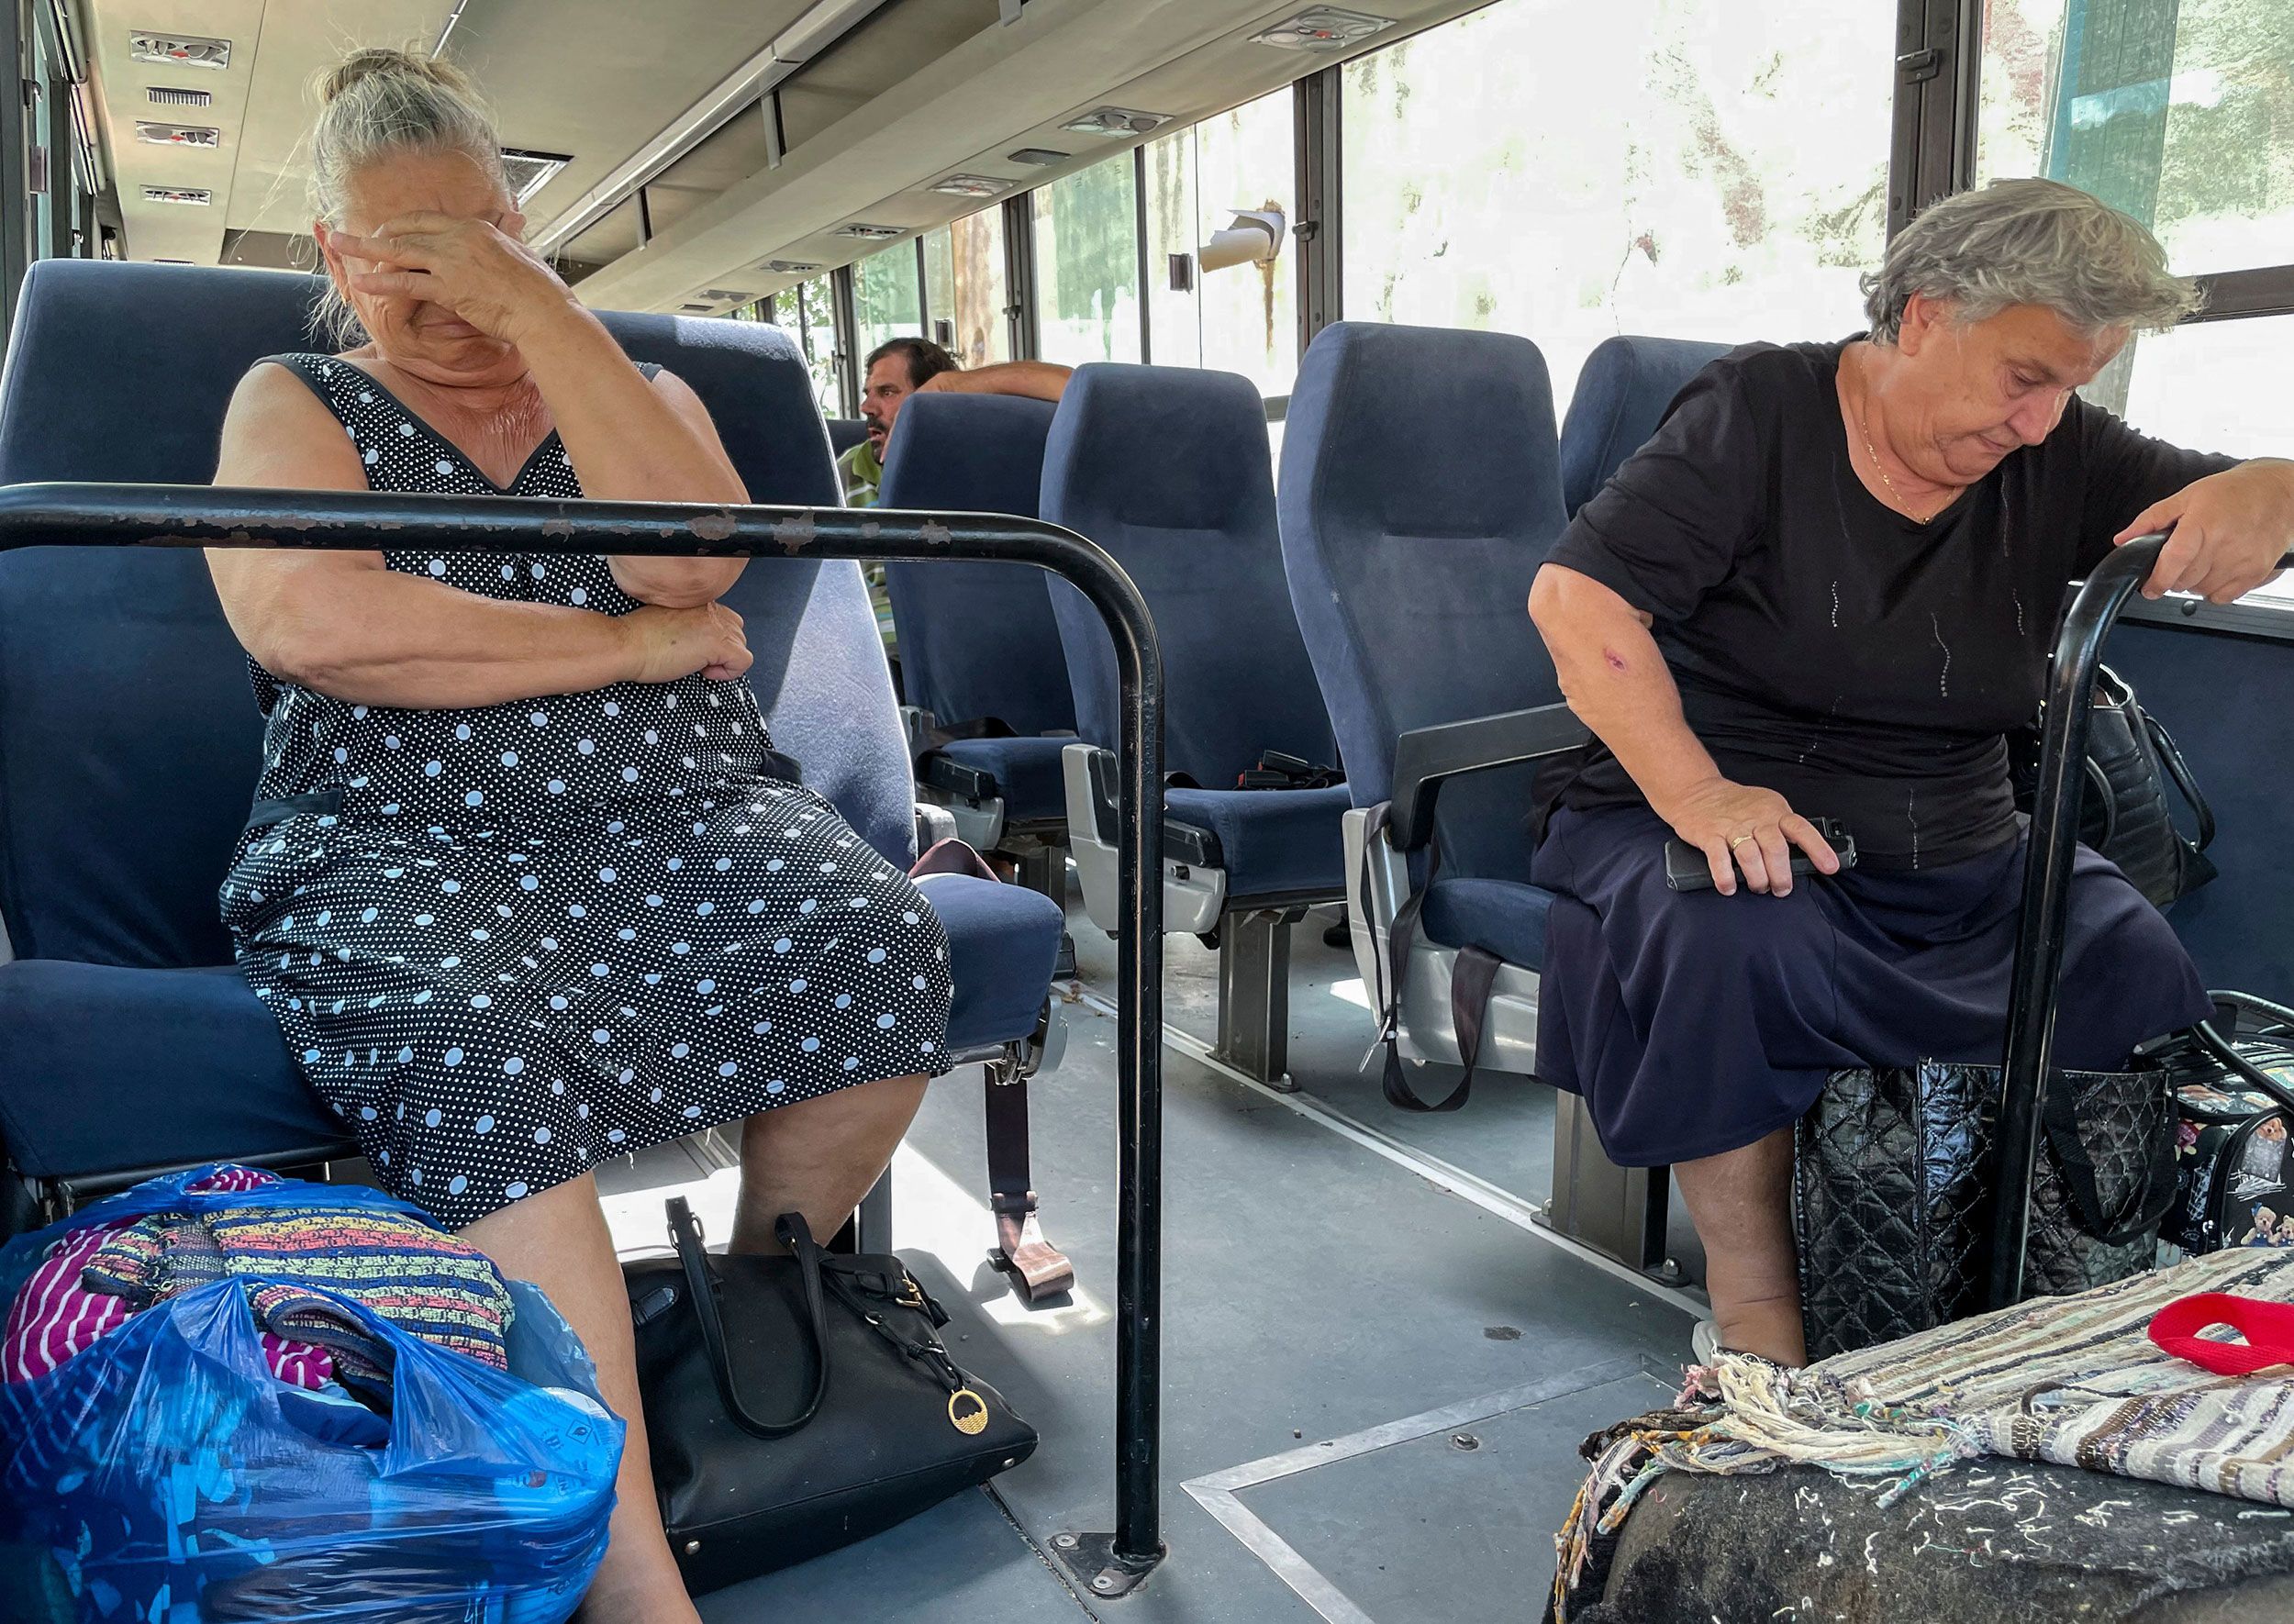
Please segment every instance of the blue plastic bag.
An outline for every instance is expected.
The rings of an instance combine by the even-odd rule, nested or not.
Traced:
[[[269,1374],[243,1285],[233,1280],[198,1288],[147,1309],[46,1376],[0,1386],[0,1539],[49,1548],[65,1569],[84,1618],[170,1624],[387,1619],[406,1624],[562,1624],[579,1604],[604,1549],[625,1428],[601,1403],[588,1354],[538,1288],[513,1281],[507,1374],[395,1328],[347,1299],[333,1300],[393,1355],[392,1413],[387,1419],[337,1394],[295,1388]],[[207,1168],[140,1185],[0,1251],[0,1305],[8,1302],[53,1240],[81,1227],[164,1211],[197,1212],[279,1201],[412,1210],[372,1189],[291,1183],[237,1194],[189,1195]]]

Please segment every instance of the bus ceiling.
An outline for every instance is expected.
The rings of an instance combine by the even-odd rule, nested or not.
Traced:
[[[1275,0],[59,0],[85,75],[78,122],[95,135],[95,168],[130,259],[311,269],[304,146],[318,76],[353,43],[421,44],[469,71],[497,111],[533,239],[600,306],[724,312],[871,252],[882,240],[930,228],[1476,7],[1480,0],[1359,0],[1346,6]]]

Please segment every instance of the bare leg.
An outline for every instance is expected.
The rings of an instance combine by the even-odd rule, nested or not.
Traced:
[[[1719,1341],[1723,1348],[1759,1354],[1784,1365],[1798,1366],[1806,1362],[1789,1199],[1793,1130],[1787,1127],[1738,1150],[1675,1165],[1672,1170],[1707,1255],[1707,1288],[1714,1307]]]
[[[628,1425],[608,1547],[577,1617],[583,1624],[698,1624],[660,1521],[637,1381],[632,1333],[623,1277],[591,1176],[585,1175],[488,1215],[461,1232],[509,1275],[538,1285],[583,1341],[596,1364],[603,1400]]]
[[[780,1214],[801,1212],[815,1236],[824,1243],[842,1227],[888,1162],[921,1103],[928,1078],[918,1074],[856,1085],[830,1094],[752,1115],[744,1123],[741,1149],[743,1180],[729,1249],[737,1253],[775,1251],[774,1225]]]

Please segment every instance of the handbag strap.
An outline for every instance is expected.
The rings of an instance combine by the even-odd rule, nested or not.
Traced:
[[[2189,1030],[2201,1047],[2218,1062],[2229,1069],[2246,1085],[2270,1098],[2288,1110],[2294,1110],[2294,1090],[2239,1051],[2234,1043],[2223,1036],[2211,1021],[2200,1021]]]
[[[780,1439],[800,1430],[813,1419],[824,1401],[830,1378],[825,1298],[821,1277],[821,1252],[801,1214],[785,1214],[775,1222],[776,1240],[790,1248],[797,1264],[815,1353],[815,1378],[807,1402],[793,1418],[781,1422],[765,1421],[750,1413],[741,1400],[722,1322],[718,1285],[708,1267],[702,1229],[686,1199],[679,1196],[666,1203],[671,1235],[687,1282],[687,1292],[719,1395],[728,1414],[746,1432],[762,1439]]]
[[[2103,1245],[2125,1245],[2156,1229],[2177,1200],[2176,1145],[2170,1134],[2151,1159],[2136,1217],[2116,1231],[2106,1229],[2111,1220],[2103,1209],[2095,1165],[2079,1133],[2076,1107],[2061,1078],[2042,1089],[2041,1107],[2048,1140],[2058,1169],[2089,1234]]]
[[[2155,717],[2138,708],[2144,730],[2166,777],[2171,780],[2192,810],[2199,825],[2195,846],[2202,852],[2211,844],[2216,833],[2216,819],[2210,805],[2172,737]]]
[[[2200,1293],[2176,1298],[2158,1310],[2148,1323],[2149,1339],[2163,1351],[2222,1375],[2243,1375],[2294,1362],[2294,1305],[2223,1293]],[[2196,1333],[2216,1323],[2230,1326],[2244,1339],[2243,1342],[2226,1342],[2202,1337]]]

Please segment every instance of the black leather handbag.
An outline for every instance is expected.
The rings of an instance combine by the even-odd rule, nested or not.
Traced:
[[[1837,1071],[1798,1128],[1793,1208],[1808,1352],[1812,1360],[1902,1337],[1965,1317],[1984,1306],[1997,1175],[1992,1140],[2002,1081],[1999,1066],[1927,1062],[1920,1066]],[[2153,1265],[2160,1226],[2177,1199],[2176,1096],[2168,1072],[2151,1066],[2120,1073],[2056,1072],[2040,1098],[2044,1135],[2033,1181],[2024,1288],[2026,1296],[2078,1292],[2139,1273]]]
[[[626,1268],[653,1476],[669,1541],[691,1592],[700,1594],[777,1569],[874,1534],[1022,1462],[1035,1450],[1037,1435],[989,1385],[957,1368],[936,1333],[948,1318],[894,1255],[831,1256],[816,1244],[801,1215],[783,1216],[775,1229],[788,1256],[712,1256],[685,1199],[666,1204],[675,1259],[640,1261]]]
[[[2106,666],[2099,668],[2093,693],[2079,833],[2080,841],[2107,858],[2156,907],[2164,907],[2216,877],[2217,867],[2203,854],[2216,833],[2213,811],[2170,734],[2140,705],[2131,685]],[[2010,738],[2012,773],[2019,806],[2028,812],[2037,774],[2040,729],[2035,724]],[[2195,819],[2196,839],[2185,836],[2175,823],[2167,792],[2170,784]]]

